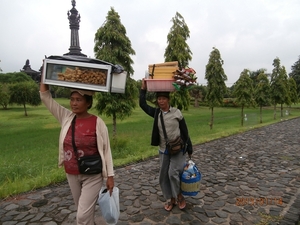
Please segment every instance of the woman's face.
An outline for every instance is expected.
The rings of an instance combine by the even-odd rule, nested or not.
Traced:
[[[159,108],[160,108],[165,111],[169,110],[169,99],[166,97],[159,97],[158,96],[157,101]]]
[[[73,92],[70,97],[70,105],[72,112],[79,115],[82,114],[86,113],[88,110],[89,105],[90,107],[90,103],[87,102],[85,97],[80,94],[77,92]]]

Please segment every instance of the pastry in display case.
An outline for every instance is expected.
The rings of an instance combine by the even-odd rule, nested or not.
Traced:
[[[127,73],[122,66],[118,65],[114,65],[108,62],[96,59],[81,56],[66,55],[62,56],[51,56],[47,57],[44,61],[42,78],[43,82],[50,85],[54,85],[73,88],[84,89],[103,92],[121,93],[125,93],[125,89],[127,77]]]
[[[63,60],[51,59],[48,58],[44,60],[43,81],[47,84],[68,87],[85,89],[97,91],[110,92],[111,84],[111,76],[112,66],[110,65],[90,63],[84,62]]]

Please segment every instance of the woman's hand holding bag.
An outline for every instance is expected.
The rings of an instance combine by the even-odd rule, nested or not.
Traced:
[[[109,192],[106,187],[102,187],[99,194],[98,203],[103,217],[107,224],[111,225],[115,225],[117,222],[119,218],[120,214],[119,195],[119,191],[118,187],[114,187],[112,193],[111,197]]]

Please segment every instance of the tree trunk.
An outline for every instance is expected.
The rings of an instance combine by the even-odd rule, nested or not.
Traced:
[[[260,106],[260,123],[262,123],[262,106]]]
[[[276,104],[274,104],[274,121],[276,118]]]
[[[244,122],[244,106],[242,106],[241,111],[241,126],[243,126]]]
[[[24,110],[25,112],[25,116],[28,116],[26,107],[26,103],[23,103]]]
[[[281,104],[281,118],[283,118],[283,104]]]
[[[114,112],[113,114],[113,138],[117,137],[116,136],[116,116]]]
[[[198,98],[195,98],[194,101],[194,107],[197,108],[199,107],[199,103]]]
[[[214,109],[212,106],[211,111],[211,115],[210,128],[212,131],[214,119],[214,113],[213,109]]]

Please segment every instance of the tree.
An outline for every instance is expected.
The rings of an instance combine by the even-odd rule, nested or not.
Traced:
[[[179,67],[180,69],[184,68],[189,65],[189,62],[192,58],[192,53],[186,41],[190,36],[190,32],[188,27],[184,19],[180,13],[176,12],[175,16],[171,20],[173,24],[167,36],[167,42],[168,44],[165,50],[164,56],[165,58],[165,62],[178,61]],[[190,96],[188,90],[184,89],[178,91],[171,94],[172,99],[171,104],[181,110],[182,109],[188,110],[190,103]]]
[[[206,87],[202,85],[196,85],[198,86],[194,86],[189,90],[190,96],[194,98],[194,107],[199,107],[199,101],[203,101],[205,99],[206,93]]]
[[[222,66],[223,66],[224,62],[221,57],[221,55],[218,49],[214,47],[213,46],[213,50],[210,54],[209,60],[207,65],[206,66],[205,78],[207,81],[207,89],[206,100],[211,110],[211,114],[210,129],[214,128],[213,127],[214,117],[214,107],[221,105],[223,102],[223,98],[226,92],[227,88],[225,84],[227,77]]]
[[[95,107],[99,114],[101,115],[103,114],[108,117],[112,117],[113,121],[113,136],[115,139],[117,132],[117,122],[116,124],[117,119],[123,120],[125,117],[129,117],[132,113],[133,110],[136,106],[136,99],[138,92],[138,88],[137,90],[135,82],[132,78],[128,77],[126,82],[125,93],[126,94],[113,93],[115,94],[107,93],[97,93],[96,95],[96,99],[97,101]]]
[[[258,105],[260,109],[260,123],[262,123],[262,107],[269,104],[270,102],[270,83],[267,76],[264,72],[265,71],[261,71],[261,72],[258,76],[256,81],[258,82],[254,88],[254,97],[255,101]]]
[[[290,97],[290,102],[294,104],[298,103],[299,99],[298,98],[297,89],[297,85],[295,81],[292,77],[289,77],[288,80],[289,93]]]
[[[167,36],[167,42],[168,44],[165,50],[164,56],[165,58],[165,62],[176,61],[178,61],[180,69],[181,68],[183,68],[189,65],[189,62],[192,58],[192,53],[187,43],[186,42],[187,40],[190,36],[190,32],[188,27],[184,19],[180,13],[176,12],[176,15],[172,19],[173,24]]]
[[[185,88],[184,88],[170,94],[171,99],[170,103],[172,106],[176,106],[179,110],[185,109],[183,110],[188,110],[190,104],[190,100],[191,98],[187,89]]]
[[[69,98],[70,96],[70,88],[63,87],[54,85],[50,85],[50,91],[53,97],[56,98]]]
[[[300,56],[299,56],[297,61],[292,65],[291,70],[291,74],[290,72],[289,77],[293,78],[295,80],[297,88],[297,93],[299,97],[300,95]]]
[[[134,73],[133,66],[132,68],[133,61],[130,57],[130,55],[135,55],[135,51],[131,48],[131,42],[126,35],[126,31],[125,27],[121,23],[120,17],[116,11],[111,7],[111,9],[108,13],[106,20],[102,26],[97,31],[95,35],[95,40],[94,38],[95,43],[94,50],[96,58],[102,60],[115,64],[119,64],[123,66],[123,67],[127,72],[129,76]]]
[[[32,81],[23,82],[19,82],[12,84],[9,85],[10,96],[10,100],[9,103],[12,104],[23,105],[25,114],[25,116],[28,116],[26,106],[26,104],[29,104],[33,106],[37,106],[41,104],[41,100],[40,98],[38,85],[33,81],[31,80]]]
[[[274,121],[276,118],[276,106],[278,103],[280,97],[280,93],[278,93],[277,88],[278,85],[279,87],[279,76],[281,67],[280,63],[280,59],[277,57],[273,60],[273,64],[272,64],[274,67],[272,71],[270,84],[271,88],[270,90],[271,98],[272,103],[274,107]]]
[[[95,96],[97,100],[96,104],[96,108],[99,114],[104,114],[109,117],[112,117],[113,121],[113,136],[116,137],[116,119],[123,119],[127,116],[130,116],[136,106],[136,98],[138,94],[138,90],[135,81],[129,77],[134,73],[134,71],[132,66],[133,62],[129,55],[135,55],[135,51],[131,48],[131,42],[126,35],[126,28],[122,25],[119,14],[111,7],[104,23],[97,31],[95,35],[95,43],[94,50],[96,58],[117,65],[121,65],[127,73],[126,85],[124,94],[112,93],[99,93]]]
[[[7,84],[1,84],[0,82],[0,105],[4,108],[2,109],[7,109],[7,107],[9,103],[9,98],[10,98],[8,86]]]
[[[282,96],[279,101],[281,112],[281,119],[283,116],[283,105],[285,104],[289,106],[291,103],[290,92],[287,73],[285,68],[286,67],[282,66],[280,76],[280,84],[281,92]]]
[[[30,76],[29,77],[26,73],[20,72],[16,72],[12,73],[6,73],[0,74],[0,83],[14,83],[19,82],[30,81],[32,80]]]
[[[235,88],[233,94],[236,98],[235,102],[240,106],[241,106],[241,126],[243,126],[244,116],[244,108],[250,106],[254,106],[253,95],[253,82],[251,78],[250,77],[250,71],[246,69],[244,69],[241,73],[239,78],[235,85]]]
[[[0,73],[0,106],[1,104],[4,109],[7,109],[8,105],[9,104],[11,100],[9,99],[11,98],[10,94],[11,94],[9,86],[12,84],[14,84],[22,82],[30,82],[32,81],[31,77],[26,74],[27,73],[19,72],[14,72],[12,73]]]
[[[288,83],[287,79],[288,79],[285,67],[280,65],[280,60],[278,57],[274,59],[273,63],[274,69],[272,70],[271,79],[271,85],[270,83],[271,89],[271,96],[272,102],[274,106],[274,119],[276,119],[276,105],[279,104],[281,105],[280,110],[281,108],[281,117],[283,117],[283,104],[285,104],[289,105],[290,103],[289,90]]]
[[[255,88],[259,81],[258,80],[258,76],[263,72],[264,74],[267,70],[263,68],[259,69],[255,71],[251,71],[250,70],[249,75],[253,82],[253,87]]]

